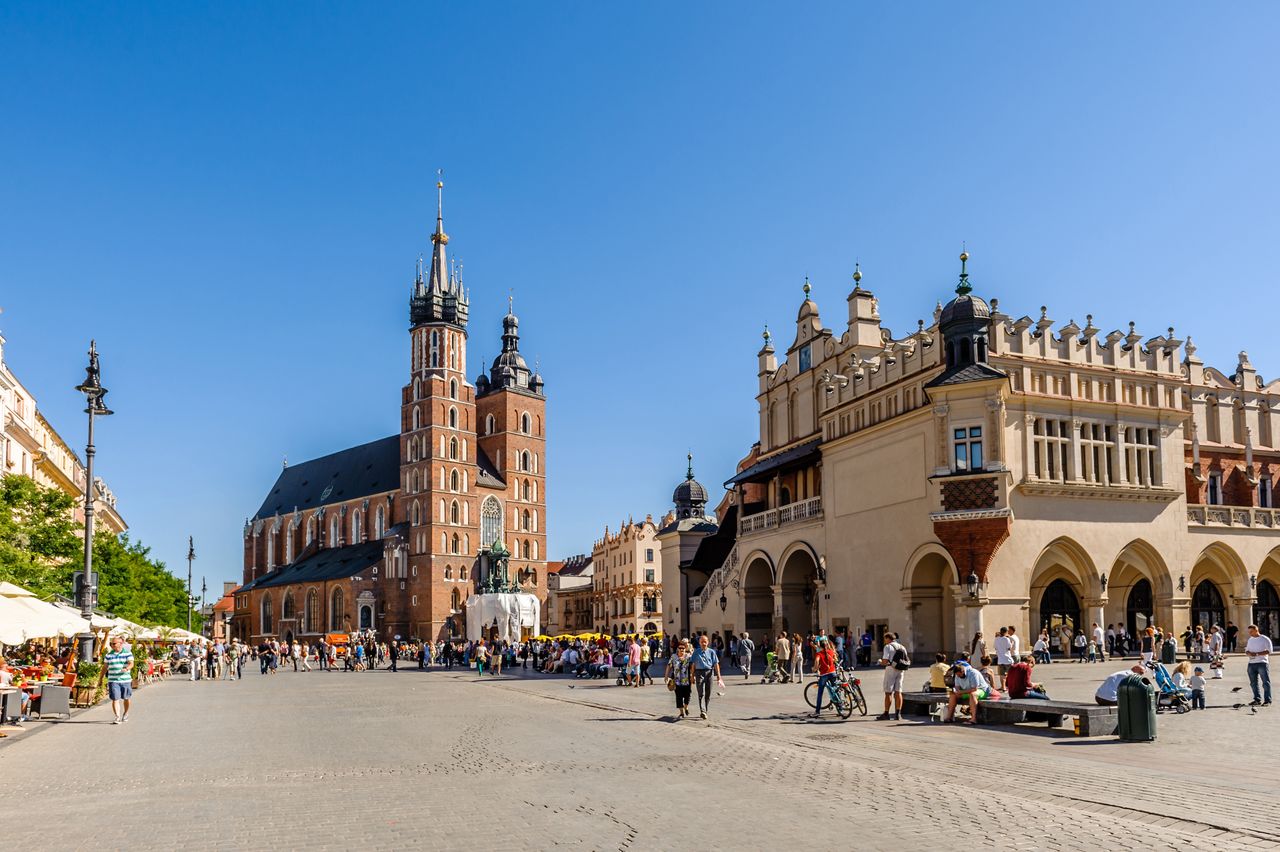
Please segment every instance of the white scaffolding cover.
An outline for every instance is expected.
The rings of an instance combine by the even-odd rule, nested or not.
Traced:
[[[498,638],[508,642],[519,641],[522,628],[529,628],[533,634],[538,632],[540,617],[540,602],[536,596],[526,593],[510,594],[505,593],[473,595],[468,598],[466,604],[466,636],[471,642],[487,637],[487,631],[494,626],[496,618]]]

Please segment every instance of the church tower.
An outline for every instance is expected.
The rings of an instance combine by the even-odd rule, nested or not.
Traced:
[[[458,273],[449,266],[442,210],[442,182],[437,183],[438,211],[430,267],[424,272],[420,259],[410,298],[411,376],[402,390],[401,452],[402,497],[393,514],[396,523],[407,524],[408,577],[387,577],[388,582],[399,582],[408,594],[397,595],[412,631],[419,639],[461,632],[460,615],[445,580],[468,580],[479,543],[477,488],[476,391],[466,378],[469,300]]]

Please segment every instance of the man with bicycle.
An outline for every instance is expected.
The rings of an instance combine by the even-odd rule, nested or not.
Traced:
[[[817,683],[814,718],[819,717],[824,695],[829,691],[834,707],[839,700],[835,688],[837,655],[829,640],[824,637],[818,639],[814,662],[815,670],[819,676]]]

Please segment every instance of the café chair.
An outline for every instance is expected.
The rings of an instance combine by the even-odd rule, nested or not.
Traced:
[[[0,724],[16,724],[22,715],[22,702],[23,694],[21,690],[14,689],[0,694]]]
[[[71,714],[70,709],[70,703],[71,689],[65,686],[45,685],[37,698],[33,699],[31,711],[39,714],[42,719],[49,714],[64,714],[69,718]]]

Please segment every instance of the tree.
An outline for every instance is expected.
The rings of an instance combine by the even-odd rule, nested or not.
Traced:
[[[99,605],[113,614],[147,626],[161,625],[186,627],[187,595],[184,583],[168,571],[163,563],[150,558],[150,549],[140,542],[131,541],[127,534],[117,535],[102,532],[94,537],[94,568],[99,577]],[[201,620],[196,613],[193,617],[193,629]]]
[[[59,490],[42,487],[29,477],[20,475],[0,476],[0,579],[12,582],[42,596],[68,593],[78,557],[84,545],[75,533],[79,525],[73,519],[74,500]]]

